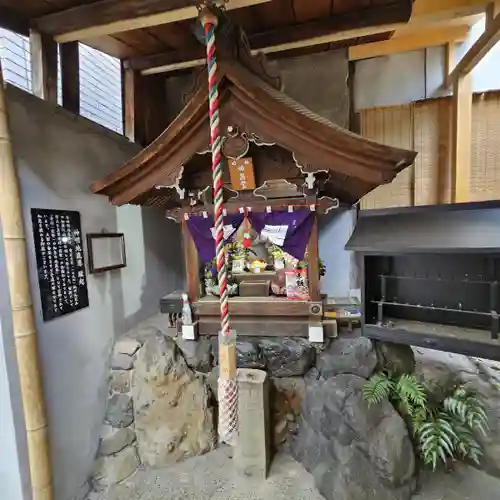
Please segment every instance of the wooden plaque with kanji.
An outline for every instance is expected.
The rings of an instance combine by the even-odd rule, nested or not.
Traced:
[[[248,190],[256,188],[253,164],[252,158],[246,157],[248,158],[232,159],[228,159],[230,176],[232,188],[239,191],[242,190]]]

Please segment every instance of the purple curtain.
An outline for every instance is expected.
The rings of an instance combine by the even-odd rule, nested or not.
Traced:
[[[250,212],[248,216],[251,222],[253,229],[262,236],[267,238],[272,242],[297,259],[303,259],[314,222],[314,214],[307,209],[303,209],[292,212],[284,211],[274,211],[269,213],[255,212]]]
[[[205,218],[201,216],[195,216],[191,215],[187,222],[188,227],[192,236],[201,260],[205,263],[211,261],[215,256],[216,251],[214,233],[214,223],[212,217]],[[243,214],[229,214],[224,217],[224,238],[227,242],[232,239],[244,218]]]

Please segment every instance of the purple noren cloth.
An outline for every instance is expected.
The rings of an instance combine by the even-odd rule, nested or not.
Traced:
[[[216,253],[214,222],[212,217],[205,218],[201,216],[195,216],[191,215],[187,222],[188,227],[192,236],[201,260],[205,263],[210,261],[215,257]],[[224,240],[227,241],[231,240],[244,218],[243,214],[229,214],[224,217]]]
[[[278,246],[291,255],[299,260],[303,259],[310,236],[314,221],[313,213],[306,209],[289,211],[258,212],[250,212],[248,215],[254,230],[267,239]]]

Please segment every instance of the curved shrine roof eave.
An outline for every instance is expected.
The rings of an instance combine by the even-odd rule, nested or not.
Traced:
[[[235,61],[221,63],[220,72],[220,99],[223,107],[230,101],[230,111],[250,125],[255,133],[274,140],[279,145],[298,156],[298,161],[329,169],[332,173],[345,177],[352,188],[352,198],[357,200],[379,185],[390,182],[400,171],[413,163],[416,152],[384,145],[364,138],[345,129],[314,113],[276,89]],[[152,143],[118,169],[104,178],[93,183],[90,188],[94,193],[108,196],[111,202],[118,205],[131,203],[159,184],[174,185],[181,174],[182,165],[199,151],[207,147],[209,135],[208,120],[208,91],[206,85],[200,85],[182,111],[163,133]]]

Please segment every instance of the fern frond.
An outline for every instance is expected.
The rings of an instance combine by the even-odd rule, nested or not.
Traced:
[[[388,398],[394,389],[394,382],[389,377],[384,374],[375,374],[366,382],[363,388],[363,396],[369,406],[381,403],[384,399]]]
[[[427,395],[424,386],[418,381],[414,375],[407,374],[403,374],[399,379],[396,385],[396,392],[402,401],[406,401],[416,406],[424,407],[427,402]]]
[[[452,415],[462,423],[467,425],[472,430],[476,430],[485,435],[488,428],[488,419],[482,403],[475,393],[467,389],[463,386],[458,386],[452,394],[445,399],[443,404],[445,410],[448,414]]]
[[[417,433],[418,441],[422,457],[425,463],[432,466],[433,470],[436,469],[438,461],[446,463],[448,457],[454,457],[455,449],[455,444],[458,437],[449,423],[444,418],[438,417],[422,425]]]
[[[457,423],[454,427],[455,427],[455,431],[458,437],[456,444],[456,448],[462,458],[467,458],[473,461],[477,464],[480,465],[480,460],[483,454],[480,444],[476,440],[471,430],[461,424]]]

